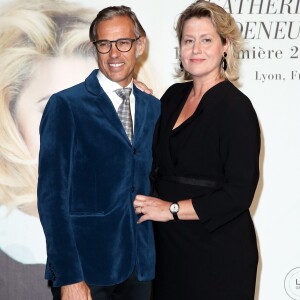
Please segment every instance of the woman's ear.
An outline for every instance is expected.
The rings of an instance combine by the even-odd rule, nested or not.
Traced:
[[[230,41],[226,36],[226,40],[224,46],[224,51],[222,52],[227,52],[230,44]]]

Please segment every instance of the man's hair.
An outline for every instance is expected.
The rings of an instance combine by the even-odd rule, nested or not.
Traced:
[[[146,37],[146,33],[135,14],[131,9],[131,8],[123,5],[121,6],[111,6],[104,9],[99,12],[94,20],[91,24],[89,33],[90,41],[93,41],[92,42],[97,40],[97,26],[99,22],[109,20],[115,17],[120,16],[126,16],[130,18],[133,23],[134,27],[134,33],[136,37],[140,37],[141,36]]]

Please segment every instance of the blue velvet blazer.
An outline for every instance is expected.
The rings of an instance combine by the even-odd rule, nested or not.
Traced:
[[[47,243],[47,262],[45,275],[46,279],[52,280],[55,287],[83,281],[93,285],[110,285],[119,283],[127,279],[135,267],[139,281],[150,280],[154,278],[155,257],[154,242],[151,221],[136,225],[138,217],[135,215],[132,202],[136,194],[150,194],[149,176],[152,164],[152,140],[154,128],[160,112],[160,102],[152,96],[144,93],[134,86],[133,91],[136,99],[134,139],[132,146],[110,100],[101,87],[96,76],[99,70],[94,70],[84,82],[51,96],[43,115],[40,127],[40,145],[38,191],[38,208]]]

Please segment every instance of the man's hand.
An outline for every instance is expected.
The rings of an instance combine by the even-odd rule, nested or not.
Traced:
[[[153,90],[147,87],[146,84],[143,83],[143,82],[136,80],[138,79],[133,79],[133,83],[142,91],[148,94],[153,94]]]
[[[78,283],[64,286],[61,287],[61,300],[92,300],[89,287],[87,285],[84,281]]]

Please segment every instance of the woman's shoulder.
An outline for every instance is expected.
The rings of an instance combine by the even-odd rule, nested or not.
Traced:
[[[191,81],[186,81],[188,82],[176,83],[174,84],[169,87],[163,95],[161,99],[161,102],[168,102],[168,100],[176,98],[180,100],[181,96],[190,91],[193,85],[193,82]]]
[[[224,92],[220,105],[220,111],[222,111],[222,120],[226,123],[236,122],[237,121],[241,123],[250,121],[253,122],[258,123],[257,115],[252,103],[250,99],[238,88],[232,83],[228,81],[225,83],[223,92]]]
[[[253,109],[253,106],[251,101],[247,95],[245,94],[237,87],[232,83],[230,81],[226,81],[223,86],[223,90],[222,92],[224,96],[222,101],[225,106],[240,109],[244,108]]]
[[[166,92],[172,92],[185,91],[187,89],[191,89],[193,85],[193,82],[191,81],[184,81],[186,82],[181,82],[175,83],[168,88]]]

